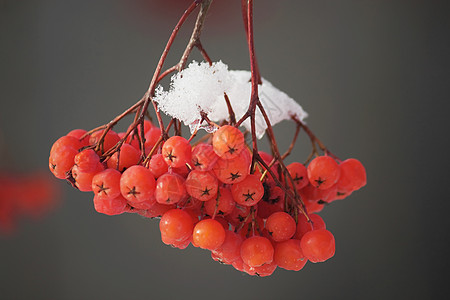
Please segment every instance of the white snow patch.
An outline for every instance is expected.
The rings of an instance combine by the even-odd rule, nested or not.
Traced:
[[[210,120],[216,122],[229,119],[228,109],[224,97],[225,92],[228,96],[238,121],[246,112],[249,105],[251,93],[251,73],[247,71],[229,71],[227,65],[220,61],[215,63],[211,66],[205,62],[199,63],[194,61],[186,68],[172,77],[169,91],[164,91],[163,87],[159,86],[154,99],[158,104],[159,109],[168,115],[183,121],[185,125],[189,126],[192,132],[197,128],[202,128],[210,132],[214,131],[214,127],[210,127],[206,123],[200,124],[201,112],[205,112]],[[258,88],[260,100],[269,118],[272,126],[295,115],[302,122],[308,115],[298,103],[283,92],[274,87],[270,82],[262,78],[262,84]],[[257,107],[255,116],[256,136],[259,138],[263,137],[267,126],[261,113]],[[242,124],[246,129],[251,130],[249,118]]]

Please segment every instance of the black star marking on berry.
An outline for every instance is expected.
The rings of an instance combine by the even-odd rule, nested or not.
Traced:
[[[234,173],[230,172],[230,176],[229,179],[231,179],[233,181],[241,177],[241,174],[240,176],[239,172]]]
[[[177,157],[172,154],[172,149],[168,154],[167,152],[166,158],[168,158],[172,163],[173,161],[173,160]]]
[[[202,166],[202,165],[197,158],[195,158],[194,165],[195,166]]]
[[[241,194],[245,197],[246,197],[244,201],[254,200],[253,197],[253,195],[257,194],[255,192],[251,193],[250,192],[249,190],[247,193],[248,194]]]
[[[50,165],[53,171],[54,169],[55,171],[56,165],[56,164],[50,164]]]
[[[228,149],[230,149],[226,152],[230,152],[228,153],[233,154],[236,150],[237,149],[233,146],[229,146],[228,144]]]
[[[102,181],[101,185],[96,184],[99,189],[97,193],[99,194],[103,192],[106,195],[108,195],[107,191],[109,188],[104,186],[104,184]]]
[[[237,217],[239,221],[239,222],[243,222],[245,219],[243,216],[239,215]]]
[[[298,183],[299,181],[303,180],[303,176],[301,176],[299,177],[297,173],[294,179],[293,177],[294,182]]]
[[[134,185],[132,189],[128,188],[129,190],[128,194],[130,194],[134,196],[136,199],[136,195],[141,193],[137,191],[136,192],[136,188]]]
[[[317,185],[316,187],[320,187],[326,180],[322,179],[321,178],[320,176],[319,178],[314,181],[318,184]]]
[[[208,189],[206,186],[204,190],[202,190],[202,192],[201,196],[207,195],[211,195],[210,194],[209,192],[213,189],[212,188]]]

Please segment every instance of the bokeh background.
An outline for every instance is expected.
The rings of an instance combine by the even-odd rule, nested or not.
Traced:
[[[450,26],[448,1],[383,0],[375,1],[347,0],[333,1],[255,0],[255,29],[256,51],[263,76],[294,98],[310,113],[307,123],[332,151],[342,158],[356,157],[366,165],[369,185],[345,200],[331,205],[321,213],[336,238],[337,250],[334,258],[323,264],[308,264],[298,273],[279,269],[270,278],[253,278],[212,261],[207,252],[191,247],[185,250],[172,249],[160,241],[158,222],[131,215],[108,217],[94,212],[91,194],[78,192],[62,181],[57,181],[63,192],[59,205],[41,221],[22,219],[12,236],[0,236],[0,299],[416,299],[442,299],[448,296],[449,264],[449,156]],[[21,171],[47,169],[49,149],[54,140],[75,128],[89,129],[105,123],[139,99],[146,89],[165,43],[177,19],[191,1],[121,0],[0,0],[0,127],[2,138],[1,168]],[[214,0],[201,41],[214,61],[222,59],[232,69],[250,69],[238,1]],[[190,34],[192,19],[181,32],[166,66],[176,62]],[[293,131],[293,124],[286,123],[276,127],[281,147],[287,147]],[[303,161],[310,147],[306,137],[301,136],[294,154],[288,161]]]

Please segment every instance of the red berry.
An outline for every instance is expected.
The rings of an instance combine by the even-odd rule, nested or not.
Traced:
[[[212,142],[213,148],[216,154],[220,157],[224,159],[231,159],[237,157],[242,150],[244,149],[245,143],[244,135],[242,133],[238,128],[229,125],[225,125],[221,127],[214,133]]]
[[[194,170],[191,171],[186,179],[185,184],[186,190],[189,195],[199,200],[203,201],[207,201],[216,197],[218,189],[218,182],[217,178],[207,171]]]
[[[271,242],[267,238],[259,236],[253,236],[243,241],[241,248],[241,257],[244,263],[252,267],[257,267],[267,263],[271,263],[273,260],[274,249]]]
[[[297,162],[294,162],[287,166],[287,169],[293,180],[296,188],[300,189],[304,187],[309,184],[308,176],[307,175],[307,171],[306,167],[302,164]]]
[[[227,229],[225,232],[226,233],[224,242],[220,247],[212,251],[213,259],[218,260],[222,263],[228,264],[232,264],[236,260],[240,259],[240,250],[243,239],[241,236]]]
[[[66,179],[66,174],[74,165],[74,158],[78,152],[75,148],[68,146],[60,146],[52,150],[49,159],[49,169],[57,178],[62,179]]]
[[[300,243],[302,250],[303,254],[313,263],[322,262],[334,256],[335,252],[335,241],[334,237],[332,233],[325,229],[319,229],[307,232],[302,238]]]
[[[113,169],[117,169],[122,172],[127,168],[137,164],[140,159],[140,152],[134,147],[129,144],[123,144],[120,149],[120,150],[116,152],[108,159],[107,164],[109,168]]]
[[[224,216],[230,214],[233,210],[235,206],[235,202],[229,188],[220,187],[218,192],[217,197],[214,198],[205,202],[204,203],[204,208],[206,213],[211,216],[215,214],[220,216]]]
[[[264,194],[264,189],[263,185],[259,179],[256,175],[250,174],[243,180],[237,183],[233,184],[231,190],[234,200],[239,204],[245,206],[252,206],[258,203],[262,198]]]
[[[164,213],[159,224],[162,237],[169,243],[185,241],[192,235],[194,224],[190,215],[186,212],[180,209],[172,209]]]
[[[298,271],[302,269],[308,260],[303,254],[300,244],[300,240],[292,239],[286,241],[280,242],[276,244],[274,254],[274,261],[278,266],[287,270],[291,270]]]
[[[56,151],[60,152],[62,150],[58,150],[58,149],[66,147],[72,148],[76,150],[78,150],[83,146],[79,139],[72,136],[63,136],[53,143],[50,153],[51,154]]]
[[[121,193],[120,192],[120,183],[121,173],[114,169],[107,169],[100,172],[95,175],[92,180],[92,189],[95,195],[99,199],[110,199],[118,197]]]
[[[108,215],[116,215],[121,214],[126,211],[125,210],[127,206],[127,202],[120,194],[116,197],[112,198],[101,198],[96,195],[95,197],[94,195],[94,207],[97,212]]]
[[[136,203],[147,201],[157,201],[153,198],[156,184],[152,173],[146,168],[142,166],[138,165],[134,165],[124,171],[121,177],[120,182],[120,189],[122,194],[129,202]]]
[[[100,147],[99,155],[106,152],[116,145],[119,141],[120,139],[117,133],[111,130],[109,130],[106,134],[102,144]],[[104,131],[102,130],[100,131],[95,132],[90,136],[89,143],[92,145],[96,145],[99,141]]]
[[[77,138],[80,142],[82,147],[88,146],[89,144],[89,135],[85,136],[85,135],[87,132],[86,130],[82,129],[74,129],[67,134],[67,136],[69,136]],[[84,135],[84,139],[83,137]]]
[[[184,138],[180,136],[173,136],[167,140],[164,144],[162,148],[162,154],[166,163],[170,166],[174,168],[179,168],[185,165],[186,163],[190,163],[191,159],[191,146],[188,141]]]
[[[249,166],[250,162],[248,161],[247,156],[242,154],[246,151],[243,151],[240,155],[232,159],[218,159],[216,163],[213,167],[214,173],[218,179],[222,182],[226,184],[234,184],[239,182],[245,179],[249,172]]]
[[[84,192],[91,191],[92,191],[92,180],[95,175],[100,172],[104,170],[103,164],[99,163],[98,162],[96,169],[92,172],[83,172],[79,171],[79,167],[75,165],[72,169],[72,177],[73,177],[75,181],[75,185],[79,190]]]
[[[178,202],[182,200],[186,197],[186,192],[184,183],[185,181],[180,175],[167,173],[157,178],[156,184],[155,197],[157,202],[163,204],[173,204]]]
[[[272,239],[277,242],[285,241],[289,239],[293,236],[296,231],[296,224],[294,219],[290,215],[285,212],[276,212],[269,216],[266,222],[265,226],[269,233]]]
[[[212,145],[201,143],[193,148],[192,153],[192,166],[194,169],[206,171],[211,170],[213,166],[216,162],[219,157],[216,154],[213,149]]]
[[[154,127],[148,130],[145,135],[145,147],[149,149],[150,150],[153,148],[161,136],[161,132],[160,128]]]
[[[75,165],[77,166],[79,171],[84,172],[92,172],[96,170],[97,166],[100,161],[100,159],[96,152],[91,149],[86,149],[82,151],[75,155],[74,160]]]
[[[330,188],[335,185],[339,178],[340,174],[340,170],[339,166],[335,160],[329,156],[319,156],[312,160],[308,166],[307,170],[308,178],[311,184],[315,187],[319,189],[326,189]]]
[[[201,248],[210,250],[214,250],[220,247],[223,243],[225,239],[225,231],[221,223],[215,220],[211,219],[205,219],[198,222],[195,226],[193,232],[193,243]]]
[[[340,163],[340,170],[341,174],[337,184],[338,191],[341,193],[345,193],[350,192],[357,190],[366,185],[367,180],[366,177],[366,172],[364,167],[361,162],[355,159],[348,159]]]
[[[149,165],[149,170],[151,171],[155,178],[157,178],[166,173],[167,173],[168,169],[168,167],[163,158],[162,154],[156,154],[151,157]]]

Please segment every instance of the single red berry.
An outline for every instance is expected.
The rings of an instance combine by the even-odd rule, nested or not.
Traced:
[[[233,210],[236,204],[231,193],[230,189],[225,187],[220,187],[216,197],[205,202],[204,203],[204,207],[206,214],[212,216],[215,214],[219,216],[224,216],[230,214]]]
[[[185,181],[180,175],[167,173],[157,178],[156,184],[155,197],[157,202],[163,204],[173,204],[178,202],[185,198],[187,194],[186,192],[185,185],[184,186]]]
[[[87,131],[83,129],[74,129],[67,134],[67,136],[71,136],[77,138],[80,142],[82,147],[88,146],[89,144],[89,135],[86,135]]]
[[[212,143],[215,153],[220,157],[224,159],[231,159],[237,157],[242,150],[244,149],[245,143],[244,135],[242,133],[239,129],[233,126],[228,125],[224,125],[214,132]]]
[[[296,231],[296,225],[295,221],[288,213],[284,212],[276,212],[269,216],[266,222],[265,226],[270,236],[274,241],[279,242],[285,241],[289,239],[293,236]]]
[[[186,212],[180,209],[172,209],[164,213],[159,224],[162,237],[164,237],[165,241],[169,243],[184,241],[188,239],[192,235],[194,224],[190,215]]]
[[[240,259],[240,250],[243,239],[240,235],[233,232],[234,231],[226,230],[225,233],[226,233],[224,242],[220,247],[212,251],[212,258],[225,264],[231,264],[236,260]]]
[[[245,179],[249,172],[249,167],[250,163],[247,158],[247,156],[242,154],[246,151],[244,151],[239,155],[232,159],[218,159],[213,168],[214,173],[218,179],[222,182],[226,184],[234,184],[239,182]]]
[[[120,139],[117,133],[111,130],[109,130],[106,134],[102,144],[100,146],[99,155],[106,152],[116,145],[119,141]],[[94,132],[90,137],[89,141],[90,145],[97,145],[104,131],[102,130],[100,131]]]
[[[267,238],[259,236],[253,236],[243,241],[241,247],[241,257],[244,263],[252,267],[256,267],[271,263],[273,260],[274,249],[271,242]]]
[[[92,180],[92,189],[95,195],[99,199],[110,199],[118,197],[121,193],[120,192],[120,183],[121,173],[114,169],[107,169],[100,172],[95,175]]]
[[[326,189],[330,188],[335,185],[339,178],[340,174],[340,170],[339,166],[335,160],[329,156],[319,156],[311,161],[307,168],[307,173],[309,181],[313,186],[319,189]]]
[[[225,239],[225,231],[221,223],[215,220],[211,219],[205,219],[198,222],[195,226],[193,232],[193,243],[201,248],[210,250],[214,250],[220,247],[223,243]]]
[[[80,142],[78,138],[71,136],[63,136],[58,139],[58,140],[54,142],[50,151],[50,155],[54,152],[56,151],[61,152],[60,148],[65,148],[67,147],[75,149],[73,150],[78,150],[82,147],[83,147],[82,143]]]
[[[161,136],[161,132],[160,128],[155,127],[151,127],[145,134],[145,147],[149,149],[150,150],[153,148],[160,138]]]
[[[263,185],[259,179],[256,175],[250,174],[243,180],[239,182],[232,185],[231,190],[234,200],[239,204],[245,206],[252,206],[258,203],[262,198],[264,194],[264,189]]]
[[[74,160],[75,165],[77,166],[79,171],[84,172],[92,172],[96,170],[97,166],[100,161],[100,159],[96,152],[91,149],[86,149],[82,151],[75,155]]]
[[[194,169],[206,171],[211,170],[213,166],[219,157],[216,154],[213,149],[212,145],[201,143],[194,147],[192,151],[192,166]]]
[[[199,200],[203,201],[207,201],[216,197],[218,190],[218,181],[216,177],[212,173],[207,171],[195,170],[191,171],[186,179],[185,184],[186,190],[189,195]]]
[[[325,261],[335,255],[335,241],[334,237],[332,233],[325,229],[319,229],[317,230],[313,230],[308,232],[302,237],[300,245],[301,245],[302,251],[305,256],[309,260],[314,263],[321,262]]]
[[[119,194],[118,196],[111,198],[101,198],[96,195],[95,197],[94,195],[94,207],[97,212],[108,215],[116,215],[121,214],[126,211],[125,210],[127,206],[127,201]]]
[[[337,184],[338,191],[341,193],[346,193],[351,192],[357,190],[366,185],[367,181],[365,168],[359,160],[353,159],[352,158],[341,162],[339,166],[341,174]]]
[[[287,166],[287,169],[293,180],[294,184],[297,189],[301,189],[309,184],[308,176],[307,175],[307,171],[306,167],[302,164],[297,162],[294,162]]]
[[[300,244],[300,240],[290,239],[276,244],[274,254],[274,261],[278,266],[287,270],[299,271],[304,267],[308,260],[303,254]]]
[[[180,136],[173,136],[167,140],[164,144],[162,148],[162,154],[166,163],[170,166],[174,168],[179,168],[183,166],[187,163],[191,163],[191,146],[188,141],[184,138]]]
[[[167,173],[168,169],[168,167],[163,158],[162,154],[156,154],[152,156],[149,163],[149,170],[151,171],[155,178],[157,178],[166,173]]]
[[[67,174],[74,165],[74,158],[78,152],[75,148],[68,146],[58,146],[57,148],[53,149],[50,154],[49,161],[49,169],[57,178],[61,179],[65,179],[67,176]]]
[[[109,168],[114,169],[118,169],[122,173],[125,169],[137,164],[140,159],[140,152],[136,148],[129,144],[123,144],[120,149],[120,150],[116,152],[108,159],[107,164]]]
[[[122,194],[129,202],[136,203],[153,200],[156,201],[154,197],[153,198],[156,184],[153,175],[150,170],[140,165],[134,165],[124,171],[121,177],[120,182],[120,189]]]
[[[74,178],[75,182],[75,186],[81,191],[85,192],[92,191],[92,180],[95,175],[100,172],[104,170],[104,168],[103,164],[99,163],[98,163],[95,170],[92,172],[83,172],[79,171],[79,168],[76,164],[72,169],[72,177]]]

